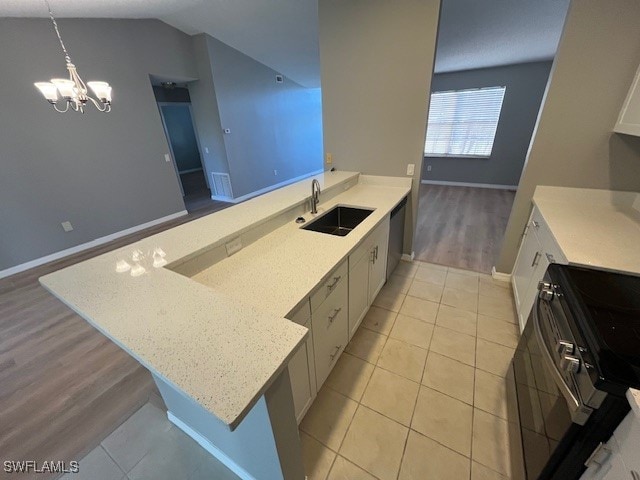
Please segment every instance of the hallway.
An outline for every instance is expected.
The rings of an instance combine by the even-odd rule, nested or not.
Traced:
[[[414,249],[417,260],[486,273],[490,273],[500,252],[501,245],[515,195],[515,191],[481,188],[433,185],[422,184],[420,188],[420,196]]]

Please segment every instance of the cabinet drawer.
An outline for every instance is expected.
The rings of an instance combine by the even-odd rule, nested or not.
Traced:
[[[312,313],[312,321],[317,387],[319,389],[327,377],[347,343],[348,337],[348,290],[346,280],[329,296],[319,309]]]
[[[347,260],[345,260],[329,275],[312,295],[310,299],[311,307],[311,311],[315,312],[328,297],[330,294],[343,286],[346,289],[348,270]]]

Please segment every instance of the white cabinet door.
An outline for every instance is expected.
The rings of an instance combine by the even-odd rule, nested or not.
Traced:
[[[371,254],[371,261],[369,269],[369,288],[368,303],[371,304],[386,281],[387,255],[389,232],[389,220],[388,218],[383,221],[381,225],[376,228],[372,235],[373,239]]]
[[[370,255],[366,254],[360,256],[353,266],[350,263],[349,280],[349,339],[351,339],[367,312],[369,305],[369,275]]]
[[[640,136],[640,68],[639,68],[623,105],[617,122],[614,127],[614,131],[631,135]]]
[[[309,328],[309,334],[306,341],[302,344],[297,352],[290,361],[288,367],[293,396],[295,415],[299,425],[304,415],[310,406],[315,395],[315,382],[312,382],[312,375],[316,374],[311,368],[313,360],[313,341],[310,320],[304,326]]]
[[[534,273],[544,254],[535,233],[530,225],[529,225],[524,236],[513,271],[512,278],[512,282],[518,315],[521,329],[522,330],[526,322],[533,303],[530,295],[531,291],[529,289]]]

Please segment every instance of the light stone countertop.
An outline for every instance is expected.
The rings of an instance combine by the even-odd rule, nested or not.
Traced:
[[[349,235],[341,238],[308,231],[299,232],[288,223],[203,272],[224,271],[224,282],[206,282],[207,286],[165,268],[152,268],[148,262],[146,272],[138,277],[116,272],[116,263],[124,258],[129,259],[136,248],[146,252],[161,246],[169,263],[177,264],[186,259],[191,259],[284,212],[309,200],[311,177],[304,180],[72,266],[42,277],[41,284],[156,375],[197,402],[233,430],[286,366],[298,347],[306,339],[307,329],[283,318],[337,263],[410,191],[410,180],[379,177],[365,177],[353,172],[329,172],[317,176],[324,191],[346,187],[358,180],[358,184],[323,204],[321,196],[320,206],[323,210],[336,203],[373,207],[377,209]]]
[[[376,185],[373,181],[376,177],[361,176],[360,183],[325,203],[320,202],[317,215],[305,214],[307,223],[337,205],[374,208],[373,212],[347,236],[341,237],[305,230],[298,223],[290,222],[237,253],[195,275],[192,279],[215,290],[249,303],[278,316],[286,316],[302,300],[311,293],[315,286],[335,268],[360,242],[376,225],[380,223],[410,190],[410,184],[399,186]]]
[[[537,186],[532,200],[543,216],[556,242],[570,264],[578,265],[612,271],[625,272],[640,275],[640,194],[635,192],[620,192],[604,190],[543,186]]]
[[[640,391],[635,389],[629,388],[626,393],[626,396],[630,404],[632,410],[636,416],[637,419],[640,420]]]

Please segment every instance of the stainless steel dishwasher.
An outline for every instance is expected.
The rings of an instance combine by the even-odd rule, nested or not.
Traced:
[[[387,279],[390,277],[402,257],[404,238],[405,213],[406,209],[407,197],[405,196],[391,212],[390,217],[390,230],[388,246],[387,267]]]

